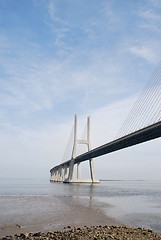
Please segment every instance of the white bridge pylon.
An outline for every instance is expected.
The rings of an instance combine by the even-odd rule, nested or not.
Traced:
[[[74,141],[72,155],[70,160],[59,165],[55,167],[50,170],[51,175],[51,179],[50,180],[54,182],[74,183],[99,183],[99,180],[96,179],[95,176],[93,159],[89,159],[90,175],[90,179],[81,179],[80,172],[80,167],[81,163],[79,161],[76,165],[77,165],[77,176],[75,177],[75,161],[77,150],[77,145],[79,144],[83,144],[87,145],[87,148],[89,152],[91,150],[90,137],[90,118],[88,115],[87,122],[87,139],[83,139],[83,140],[77,138],[77,115],[75,115],[74,128]]]

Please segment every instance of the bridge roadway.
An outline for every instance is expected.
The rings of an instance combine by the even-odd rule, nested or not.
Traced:
[[[75,164],[94,158],[119,150],[135,145],[148,141],[161,137],[161,121],[159,122],[154,124],[146,127],[140,130],[136,131],[132,133],[110,142],[89,151],[76,157],[74,163]],[[65,164],[68,165],[70,164],[71,160],[69,160],[51,169],[50,172],[54,169],[55,169]]]

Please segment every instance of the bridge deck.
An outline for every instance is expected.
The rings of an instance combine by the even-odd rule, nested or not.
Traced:
[[[75,159],[75,164],[81,162],[106,154],[119,150],[135,145],[161,137],[161,121],[159,122],[154,124],[137,131],[122,137],[118,139],[103,145],[78,156]],[[69,160],[51,169],[50,172],[53,169],[57,168],[66,164],[70,165],[69,164],[71,160]]]

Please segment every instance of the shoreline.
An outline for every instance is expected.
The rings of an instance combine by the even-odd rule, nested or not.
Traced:
[[[13,236],[8,236],[0,238],[0,239],[4,240],[8,240],[29,239],[58,239],[56,240],[62,239],[85,240],[94,239],[92,240],[103,239],[121,239],[119,240],[128,239],[135,240],[140,239],[144,240],[151,239],[160,240],[161,238],[161,234],[159,234],[149,229],[141,228],[135,228],[123,226],[116,226],[100,225],[98,226],[91,226],[77,227],[71,228],[71,226],[66,227],[62,230],[53,231],[41,232],[30,233],[22,232]]]

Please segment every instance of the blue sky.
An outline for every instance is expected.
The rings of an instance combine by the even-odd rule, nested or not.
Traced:
[[[51,167],[61,162],[72,126],[74,114],[77,113],[80,119],[80,125],[85,123],[86,115],[91,115],[92,129],[92,143],[93,147],[106,142],[113,138],[160,60],[161,52],[161,2],[157,0],[100,0],[15,0],[0,0],[0,143],[2,148],[0,155],[0,177],[49,177],[49,171]],[[133,178],[160,179],[160,149],[161,139],[142,145],[95,160],[96,170],[98,177],[113,179],[117,178],[126,179]]]

